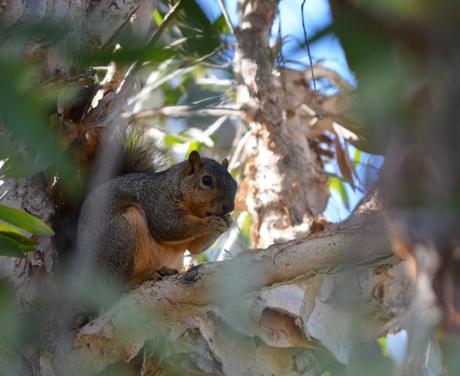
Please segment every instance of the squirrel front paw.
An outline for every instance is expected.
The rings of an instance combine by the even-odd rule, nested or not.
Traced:
[[[208,218],[208,226],[209,232],[215,234],[219,235],[226,231],[230,226],[232,222],[231,223],[231,218],[225,218],[227,217],[231,217],[227,215],[223,216],[217,216],[213,215],[209,217]]]
[[[233,223],[233,221],[232,217],[228,214],[225,215],[220,218],[223,218],[225,221],[227,225],[227,228],[230,228]]]

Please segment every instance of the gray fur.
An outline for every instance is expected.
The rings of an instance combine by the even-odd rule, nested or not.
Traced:
[[[153,238],[163,241],[180,241],[201,233],[207,229],[192,227],[183,221],[187,214],[180,206],[185,193],[189,191],[193,178],[195,186],[200,177],[185,176],[184,172],[189,162],[185,161],[160,172],[130,173],[111,179],[91,192],[83,204],[80,215],[78,227],[79,250],[89,257],[95,262],[98,272],[102,267],[102,273],[117,279],[127,279],[131,274],[135,260],[136,240],[135,235],[131,232],[127,221],[123,215],[127,208],[134,205],[142,208],[146,215],[149,229]],[[209,205],[221,211],[215,215],[222,215],[226,214],[221,207],[225,204],[229,212],[233,210],[233,202],[237,186],[235,181],[222,165],[211,159],[203,158],[203,171],[212,176],[216,187],[209,199]]]

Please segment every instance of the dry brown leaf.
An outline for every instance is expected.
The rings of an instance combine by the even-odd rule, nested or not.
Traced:
[[[334,143],[336,151],[336,156],[338,165],[342,178],[349,183],[353,184],[353,175],[354,167],[349,157],[346,145],[343,147],[340,142],[338,135],[336,133],[336,137],[334,139]]]

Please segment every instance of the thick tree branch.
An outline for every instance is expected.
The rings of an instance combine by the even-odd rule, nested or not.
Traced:
[[[246,252],[229,261],[204,264],[178,275],[156,283],[146,283],[123,299],[100,317],[80,330],[75,337],[75,349],[71,355],[96,372],[117,361],[128,361],[137,355],[145,342],[160,337],[165,337],[176,341],[188,331],[197,330],[208,343],[209,351],[218,357],[221,348],[213,343],[214,334],[209,334],[210,327],[222,321],[240,336],[244,333],[251,341],[258,336],[266,346],[296,348],[308,347],[317,340],[332,352],[340,362],[346,362],[354,344],[382,333],[395,325],[391,320],[394,314],[404,308],[404,275],[398,260],[393,256],[385,229],[383,215],[371,199],[346,222],[331,226],[324,232],[284,244],[274,245],[264,250]],[[335,308],[343,322],[334,322],[334,331],[326,319],[336,320]],[[352,322],[356,323],[352,334],[347,332]],[[219,336],[225,337],[230,329],[219,331]],[[230,366],[221,358],[224,368]]]

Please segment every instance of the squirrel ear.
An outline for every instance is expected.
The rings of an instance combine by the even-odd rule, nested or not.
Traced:
[[[223,159],[223,160],[221,164],[224,168],[225,169],[227,170],[229,165],[229,162],[227,158]]]
[[[188,163],[186,169],[186,175],[190,175],[199,170],[203,165],[200,154],[196,151],[192,151],[189,156],[188,159]]]

